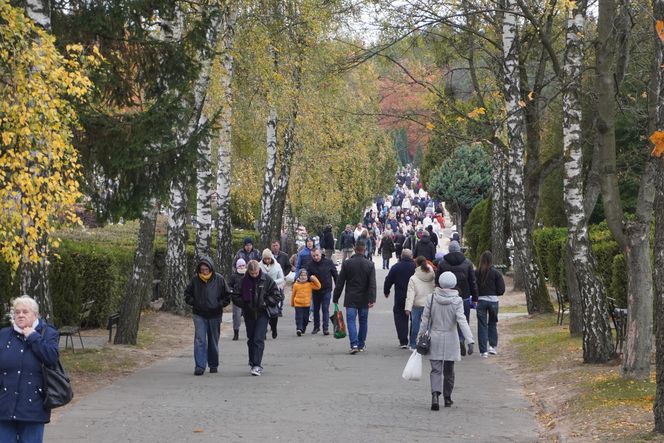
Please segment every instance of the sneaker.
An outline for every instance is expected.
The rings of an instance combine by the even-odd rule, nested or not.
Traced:
[[[302,331],[298,329],[299,330],[296,330],[297,337],[298,336],[302,336]]]
[[[352,355],[353,355],[359,352],[359,349],[357,347],[353,347],[351,348],[349,353]]]
[[[484,358],[488,358],[489,355],[488,352],[484,352],[480,354],[482,358],[483,357]]]
[[[364,347],[360,348],[359,347],[359,352],[365,352],[366,348]]]
[[[251,368],[250,372],[252,376],[258,376],[262,375],[262,370],[259,366],[255,366]]]
[[[210,367],[209,369],[209,373],[218,373],[218,368],[216,367]]]
[[[497,355],[497,351],[495,347],[489,346],[488,349],[488,353],[492,355]]]
[[[407,349],[412,352],[412,351],[416,351],[416,349],[417,348],[408,346]]]
[[[410,346],[403,344],[405,345],[400,345],[400,349],[408,349],[409,347]]]
[[[199,376],[203,375],[205,371],[204,368],[196,367],[194,373],[194,375]]]
[[[314,328],[311,333],[312,334],[316,334],[321,330],[318,328]]]
[[[327,336],[330,335],[330,332],[326,330],[324,332],[323,330],[323,335]]]

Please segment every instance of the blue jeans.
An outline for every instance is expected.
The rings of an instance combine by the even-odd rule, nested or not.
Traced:
[[[320,329],[321,324],[320,317],[320,312],[322,309],[323,331],[329,331],[329,322],[330,318],[329,307],[331,299],[331,291],[328,291],[324,293],[318,293],[314,292],[313,297],[313,304],[314,314],[313,318],[314,324],[314,329]]]
[[[220,327],[222,319],[221,316],[214,318],[207,318],[194,314],[193,319],[195,328],[194,355],[195,363],[196,367],[204,369],[209,365],[210,368],[217,368],[219,365],[219,345]]]
[[[305,332],[306,328],[308,324],[309,318],[310,307],[295,307],[295,311],[296,329]]]
[[[383,258],[383,265],[382,269],[389,269],[389,263],[390,259],[388,258]]]
[[[0,421],[0,442],[33,443],[43,443],[44,427],[44,423],[16,421],[10,420],[12,421]]]
[[[464,314],[469,325],[470,325],[470,314],[471,306],[470,308],[471,297],[468,298],[463,300],[463,302]],[[460,342],[464,342],[464,337],[462,332],[459,326],[457,326],[458,333]]]
[[[255,318],[254,313],[245,311],[243,311],[243,315],[246,329],[249,364],[252,367],[257,366],[262,367],[262,361],[265,345],[265,337],[267,330],[269,319],[265,311],[260,311]]]
[[[364,349],[368,330],[368,318],[369,308],[359,308],[347,307],[346,310],[348,334],[351,348],[356,347],[360,349]],[[358,331],[356,321],[359,317],[359,334]]]
[[[479,352],[482,353],[487,352],[487,341],[490,347],[496,347],[498,343],[497,327],[499,304],[498,302],[491,302],[483,300],[479,300],[477,307],[478,331]]]
[[[420,328],[421,320],[424,309],[424,307],[413,307],[410,314],[411,324],[410,331],[409,346],[412,348],[416,348],[417,344],[417,336],[419,332]]]

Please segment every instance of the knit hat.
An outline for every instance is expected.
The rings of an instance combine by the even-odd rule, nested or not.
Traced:
[[[299,278],[303,273],[308,279],[308,273],[306,269],[302,268],[301,268],[298,273],[297,278]]]
[[[441,274],[438,281],[440,287],[444,289],[448,289],[453,288],[457,285],[457,280],[455,276],[452,272],[446,271]]]
[[[253,239],[250,237],[245,237],[244,240],[244,245],[251,244],[253,245]]]
[[[461,250],[459,243],[456,241],[451,241],[449,244],[449,248],[448,248],[450,253],[455,252],[460,252]]]
[[[238,268],[242,266],[246,266],[247,265],[245,260],[241,258],[239,258],[235,264],[236,268]]]
[[[436,252],[435,257],[435,261],[438,261],[444,257],[444,253],[442,252]]]
[[[268,258],[273,259],[273,254],[270,249],[267,249],[267,248],[263,250],[262,255],[262,259],[264,259]]]

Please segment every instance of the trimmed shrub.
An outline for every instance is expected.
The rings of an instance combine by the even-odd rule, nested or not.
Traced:
[[[591,243],[592,251],[596,261],[596,271],[606,286],[608,288],[612,280],[612,276],[614,257],[621,253],[620,249],[617,243],[613,240],[609,240],[596,243],[594,242]]]
[[[551,243],[558,243],[561,239],[566,242],[567,234],[567,230],[564,228],[545,228],[534,231],[533,238],[537,256],[544,276],[550,281],[559,278],[558,266],[557,262],[553,262],[554,266],[550,269],[548,256],[550,247],[551,248],[555,246]]]
[[[479,263],[480,255],[486,250],[491,250],[491,203],[490,199],[484,199],[473,208],[464,226],[464,235],[465,245],[468,249],[466,254],[473,263]]]

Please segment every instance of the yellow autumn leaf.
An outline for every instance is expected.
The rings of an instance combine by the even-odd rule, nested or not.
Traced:
[[[654,148],[651,154],[653,156],[659,158],[664,154],[664,131],[654,131],[649,138],[653,144]]]
[[[485,108],[481,107],[474,109],[470,112],[468,113],[468,117],[471,118],[476,118],[482,115],[486,114],[486,112]]]
[[[524,108],[526,107],[526,103],[522,100],[519,100],[518,103],[519,107]]]

